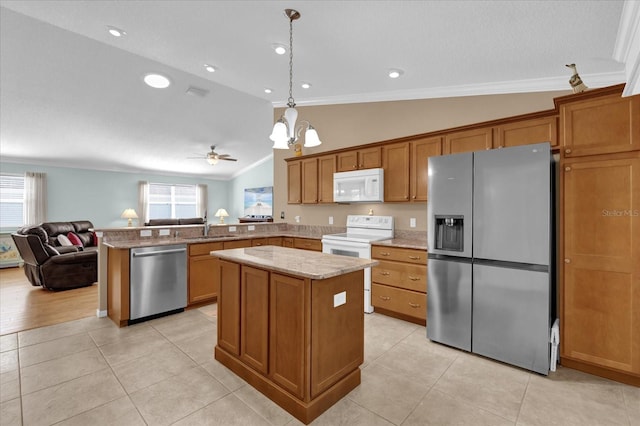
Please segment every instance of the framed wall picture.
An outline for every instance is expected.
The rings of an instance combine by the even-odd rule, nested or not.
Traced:
[[[18,266],[22,261],[17,250],[13,241],[10,234],[0,234],[0,268],[4,268]]]

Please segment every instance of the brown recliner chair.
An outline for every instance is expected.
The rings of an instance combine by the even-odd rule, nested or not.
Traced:
[[[24,227],[11,235],[24,262],[25,275],[33,286],[41,286],[46,289],[57,290],[77,288],[91,285],[97,281],[97,251],[93,247],[82,251],[76,246],[60,246],[54,247],[45,229],[41,226]]]

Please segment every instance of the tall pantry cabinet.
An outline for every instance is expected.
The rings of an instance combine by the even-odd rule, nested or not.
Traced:
[[[560,176],[559,272],[560,349],[561,363],[566,366],[631,384],[640,385],[640,95],[621,98],[622,85],[608,88],[593,90],[556,99],[559,114]]]

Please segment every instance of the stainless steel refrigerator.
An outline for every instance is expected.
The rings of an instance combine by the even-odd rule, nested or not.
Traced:
[[[549,143],[539,144],[435,157],[429,158],[428,245],[428,272],[427,335],[429,339],[543,374],[549,374],[550,336],[554,302],[552,259],[552,162]]]

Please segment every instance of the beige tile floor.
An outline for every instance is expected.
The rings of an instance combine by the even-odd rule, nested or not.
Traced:
[[[214,360],[212,354],[216,339],[216,304],[121,329],[114,326],[109,319],[88,318],[1,337],[0,424],[5,425],[230,425],[301,425],[298,421]],[[602,425],[640,425],[640,389],[560,367],[557,372],[545,377],[430,342],[425,338],[425,328],[377,314],[365,316],[365,358],[361,385],[314,421],[314,425]]]

